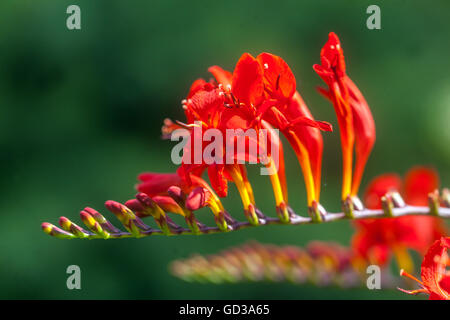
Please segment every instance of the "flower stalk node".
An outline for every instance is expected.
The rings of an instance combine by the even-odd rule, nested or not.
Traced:
[[[442,203],[445,207],[450,208],[450,190],[446,188],[445,187],[442,191]]]
[[[428,203],[430,210],[430,214],[434,216],[438,216],[438,212],[441,200],[438,189],[437,191],[436,189],[435,191],[428,194]]]
[[[396,191],[392,191],[388,194],[390,194],[393,204],[395,208],[401,208],[406,206],[405,202],[400,193]]]
[[[388,217],[394,217],[393,208],[394,210],[394,202],[391,193],[388,193],[382,197],[381,200],[382,208],[385,216]]]
[[[347,218],[352,219],[354,218],[354,212],[355,210],[360,211],[364,209],[364,207],[360,199],[356,196],[347,196],[345,200],[342,201],[342,209],[344,213]]]
[[[326,211],[323,206],[318,203],[318,202],[314,200],[311,204],[311,205],[308,209],[308,213],[311,218],[313,223],[320,223],[324,221],[325,219]]]
[[[285,202],[281,202],[276,208],[277,215],[282,223],[289,223],[290,221],[290,214],[288,210],[288,208]]]
[[[244,213],[246,217],[250,224],[256,226],[260,224],[264,224],[264,220],[259,220],[257,211],[254,205],[253,204],[249,204],[247,208],[247,209],[244,210]]]

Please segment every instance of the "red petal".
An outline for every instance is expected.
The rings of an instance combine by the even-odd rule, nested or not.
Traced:
[[[248,53],[244,53],[238,61],[233,74],[232,83],[232,92],[239,101],[249,105],[251,104],[255,106],[262,100],[264,91],[263,75],[263,71],[261,66],[255,58]]]
[[[295,126],[293,130],[300,140],[305,146],[308,151],[309,158],[314,179],[316,192],[318,197],[320,193],[321,179],[321,173],[323,149],[323,140],[321,132],[315,128],[307,126]],[[302,117],[306,117],[315,120],[300,94],[296,91],[287,108],[283,113],[287,115],[289,118]]]
[[[353,124],[355,132],[355,150],[356,154],[355,167],[353,177],[352,193],[357,194],[366,163],[373,148],[376,138],[375,123],[370,109],[364,97],[357,87],[349,77],[345,76],[343,79],[349,93],[349,102],[353,116]]]
[[[339,39],[334,32],[329,33],[329,37],[327,42],[322,49],[320,54],[322,62],[322,67],[329,70],[331,69],[335,72],[338,77],[341,77],[345,75],[345,64],[343,52]]]
[[[426,206],[428,203],[428,194],[434,191],[439,188],[439,179],[438,175],[434,169],[428,168],[418,166],[420,167],[415,167],[409,170],[405,177],[404,193],[406,202],[409,204],[419,206]]]
[[[365,219],[357,222],[358,230],[355,234],[352,239],[352,247],[356,254],[360,256],[371,263],[375,263],[380,265],[384,265],[388,262],[390,255],[389,248],[384,241],[379,241],[383,238],[377,235],[376,230],[380,231],[381,227],[383,227],[383,221],[388,219]]]
[[[401,178],[395,174],[384,174],[379,176],[372,180],[366,190],[364,197],[364,201],[367,208],[374,209],[382,209],[381,201],[381,197],[385,195],[388,191],[400,191],[402,184]]]
[[[184,188],[185,186],[180,177],[175,173],[143,173],[138,176],[138,179],[143,182],[137,185],[137,190],[146,194],[151,197],[158,195],[166,194],[169,187],[173,185],[176,185]]]
[[[317,128],[323,131],[333,131],[332,126],[330,123],[323,121],[319,121],[311,119],[307,117],[299,117],[289,122],[289,126],[300,125],[312,127]]]
[[[187,99],[191,98],[195,93],[204,88],[204,86],[208,83],[203,79],[196,79],[191,86],[188,94]]]
[[[208,176],[211,183],[212,188],[215,190],[219,197],[225,197],[227,196],[228,184],[224,174],[224,165],[213,164],[208,167]]]
[[[264,72],[264,82],[266,89],[270,91],[270,93],[281,95],[285,98],[291,98],[295,92],[296,88],[296,81],[294,76],[291,70],[288,65],[281,57],[268,53],[261,53],[257,58],[263,68]]]
[[[223,108],[224,98],[220,93],[219,89],[209,91],[203,90],[197,92],[190,100],[187,111],[191,111],[195,113],[197,119],[208,123],[211,115],[218,112]]]
[[[207,70],[211,73],[212,73],[218,83],[223,85],[225,87],[232,84],[232,76],[231,72],[225,70],[218,66],[212,66]]]

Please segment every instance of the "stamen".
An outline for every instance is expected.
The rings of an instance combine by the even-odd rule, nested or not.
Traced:
[[[276,91],[278,91],[279,87],[279,83],[281,76],[281,74],[278,74],[276,82]]]
[[[201,126],[197,124],[193,123],[191,124],[187,124],[182,122],[178,120],[176,120],[176,123],[181,126],[188,129],[195,127],[199,127],[200,128]],[[200,121],[203,125],[205,125],[204,122]]]
[[[235,106],[238,106],[239,101],[235,98],[234,94],[230,92],[231,93],[229,93],[232,99]]]
[[[403,276],[404,276],[413,280],[417,282],[421,285],[423,285],[422,281],[421,281],[415,277],[411,275],[403,269],[400,270],[400,275]]]

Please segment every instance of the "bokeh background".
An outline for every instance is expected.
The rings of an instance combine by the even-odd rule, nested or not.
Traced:
[[[56,223],[62,214],[79,223],[78,212],[86,206],[102,209],[104,200],[125,201],[133,196],[137,173],[145,171],[174,171],[175,167],[170,160],[171,142],[159,140],[163,118],[184,119],[180,104],[194,78],[209,76],[205,70],[215,63],[231,70],[242,52],[258,53],[266,51],[281,55],[289,64],[296,75],[299,89],[316,118],[329,121],[337,126],[332,106],[314,90],[322,82],[312,69],[330,30],[340,35],[346,55],[349,74],[358,85],[371,106],[377,125],[377,142],[363,181],[383,172],[404,172],[415,164],[432,165],[440,172],[443,185],[450,186],[450,73],[450,3],[443,1],[324,1],[115,1],[17,0],[0,2],[0,169],[0,298],[87,299],[158,299],[209,298],[299,299],[350,298],[366,299],[411,298],[395,290],[383,290],[320,288],[309,285],[250,283],[217,286],[187,283],[170,276],[168,262],[195,253],[208,254],[253,240],[265,243],[304,245],[312,240],[333,240],[348,245],[353,231],[349,222],[313,226],[272,226],[210,236],[157,237],[105,241],[59,240],[47,236],[39,229],[42,221]],[[321,202],[330,210],[339,210],[341,172],[339,139],[336,133],[326,135]],[[300,170],[292,152],[288,151],[287,162],[291,205],[299,212],[305,213],[305,194]],[[258,176],[256,167],[250,170],[254,183],[258,206],[267,213],[273,211],[273,200],[268,178]],[[75,3],[81,7],[82,30],[69,31],[66,27],[66,7]],[[66,289],[66,267],[71,264],[80,265],[82,274],[82,290]],[[368,30],[366,9],[371,3],[381,6],[382,30]],[[233,191],[224,204],[236,216],[242,215],[238,195]]]

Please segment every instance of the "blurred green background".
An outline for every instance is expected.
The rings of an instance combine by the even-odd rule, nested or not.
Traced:
[[[293,299],[352,298],[365,299],[410,298],[399,291],[346,290],[286,284],[253,283],[218,286],[186,283],[171,276],[167,267],[170,261],[195,253],[210,254],[252,239],[265,243],[304,245],[312,240],[335,240],[348,245],[353,231],[349,223],[334,223],[321,226],[274,226],[208,236],[156,237],[106,241],[58,240],[45,235],[39,227],[44,220],[56,224],[61,214],[79,223],[78,212],[87,205],[102,210],[104,200],[125,201],[133,197],[137,174],[144,171],[172,171],[176,168],[170,161],[171,142],[159,140],[163,118],[184,119],[180,104],[194,78],[209,76],[205,70],[216,63],[231,70],[242,52],[258,53],[266,51],[281,55],[294,71],[300,91],[316,118],[329,121],[337,128],[333,107],[314,90],[322,82],[312,69],[330,30],[340,35],[346,55],[349,75],[358,85],[371,106],[377,125],[377,142],[362,184],[377,174],[394,171],[402,174],[413,164],[427,164],[438,168],[444,186],[450,186],[450,124],[450,3],[443,1],[316,1],[88,1],[17,0],[0,2],[0,195],[0,298],[76,299],[81,298],[150,299],[215,298]],[[325,135],[322,202],[330,211],[338,210],[341,178],[339,138],[337,132]],[[305,213],[305,194],[300,169],[289,150],[287,161],[291,205],[299,212]],[[267,213],[273,212],[273,198],[267,177],[259,177],[255,168],[251,168],[258,206]],[[82,274],[82,291],[66,289],[66,267],[71,264],[80,265]],[[66,27],[66,7],[75,3],[81,7],[82,30],[69,31]],[[381,6],[382,30],[368,30],[366,9],[371,3]],[[242,217],[238,195],[233,191],[224,204],[235,216]]]

